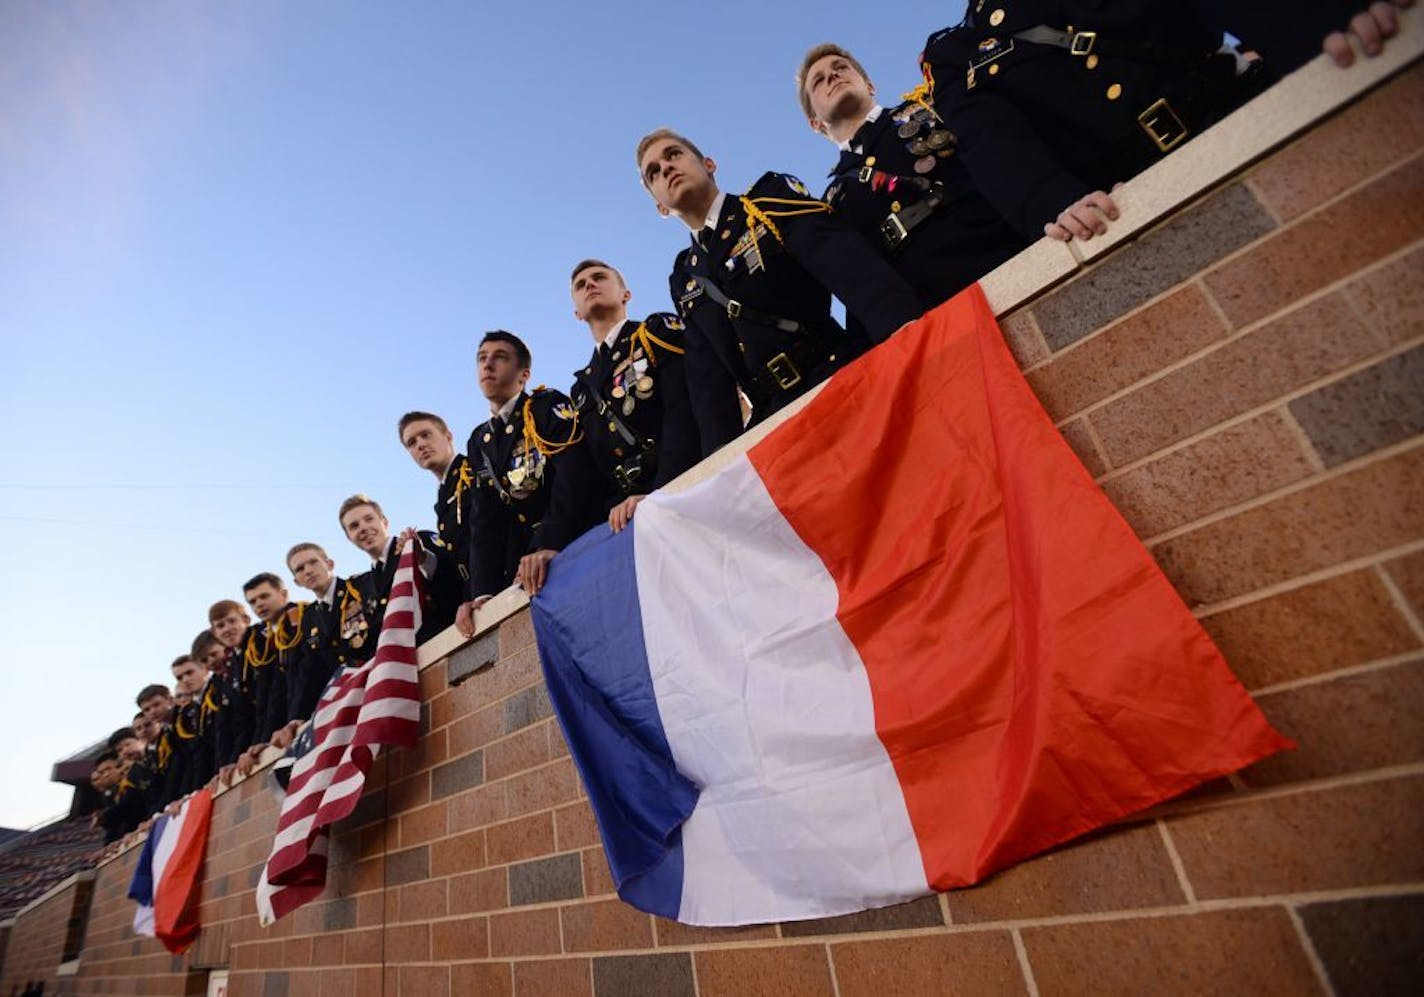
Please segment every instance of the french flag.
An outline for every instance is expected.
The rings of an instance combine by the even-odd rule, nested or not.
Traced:
[[[211,821],[213,794],[205,788],[188,797],[176,816],[159,816],[154,823],[142,848],[127,895],[137,903],[133,923],[134,934],[158,938],[171,953],[184,953],[196,938],[200,928],[197,914],[200,900],[201,873]]]
[[[1060,437],[1023,380],[976,286],[944,304],[833,377],[807,405],[714,475],[683,490],[649,496],[621,535],[597,528],[560,554],[532,609],[549,692],[592,804],[620,897],[640,909],[690,924],[731,925],[823,917],[883,906],[960,886],[1290,746],[1266,721],[1165,577]]]

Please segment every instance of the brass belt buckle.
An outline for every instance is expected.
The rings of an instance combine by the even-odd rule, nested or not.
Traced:
[[[729,300],[726,306],[726,312],[729,318],[734,319],[738,318],[742,312],[742,307],[741,303],[735,300]]]
[[[862,183],[869,183],[873,175],[873,166],[865,165],[858,171],[858,180]]]
[[[1072,35],[1070,45],[1070,54],[1074,56],[1085,57],[1091,53],[1095,45],[1097,35],[1095,31],[1081,31]]]
[[[765,365],[781,389],[788,390],[801,382],[801,374],[789,357],[783,352],[770,359]]]
[[[898,247],[908,236],[908,230],[897,214],[892,213],[880,224],[880,231],[889,248],[893,249]]]
[[[1164,153],[1168,152],[1184,141],[1188,134],[1188,128],[1165,99],[1158,99],[1137,117],[1138,122],[1160,151]]]

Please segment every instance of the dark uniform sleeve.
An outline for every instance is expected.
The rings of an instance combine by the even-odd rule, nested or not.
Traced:
[[[561,550],[598,521],[602,510],[598,474],[581,436],[577,441],[546,457],[549,467],[553,472],[548,505],[538,526],[532,532],[527,553],[543,549]],[[561,418],[555,410],[574,412],[573,403],[560,392],[550,390],[535,398],[531,411],[539,436],[555,444],[566,444],[577,431],[574,420]]]
[[[1353,16],[1369,8],[1369,0],[1250,0],[1188,0],[1188,6],[1202,23],[1222,25],[1242,42],[1244,48],[1259,53],[1274,72],[1284,74],[1292,71],[1321,53],[1324,37],[1331,32],[1344,30]]]
[[[435,569],[432,577],[426,580],[422,625],[417,640],[422,643],[452,624],[454,615],[462,598],[465,585],[454,552],[439,543],[435,534],[427,531],[419,531],[421,547],[435,555]],[[371,640],[376,640],[377,635],[372,635]]]
[[[735,377],[711,344],[714,337],[729,343],[736,342],[736,335],[725,313],[700,294],[690,305],[680,297],[686,289],[686,272],[676,266],[670,278],[670,292],[683,317],[685,352],[683,371],[690,411],[695,424],[701,457],[706,457],[739,435],[744,429],[739,404]]]
[[[687,381],[685,356],[656,347],[663,409],[661,433],[658,443],[658,470],[651,487],[656,490],[698,462],[702,454],[697,422],[694,416]],[[670,328],[668,321],[670,316],[654,315],[646,321],[659,338],[685,351],[685,325],[676,319],[677,328]]]
[[[846,221],[827,209],[804,214],[772,218],[783,236],[786,251],[848,308],[863,324],[873,342],[882,342],[907,322],[915,320],[926,311],[917,294],[868,241]],[[797,178],[773,173],[765,175],[753,189],[753,200],[764,197],[802,202],[811,207],[822,205]],[[765,205],[769,213],[795,209],[795,205]]]
[[[468,562],[467,599],[496,594],[504,588],[503,574],[506,557],[507,531],[503,527],[503,518],[507,511],[495,489],[478,477],[478,473],[483,467],[479,457],[478,441],[472,433],[469,445],[471,468],[477,475],[468,515],[466,519]]]

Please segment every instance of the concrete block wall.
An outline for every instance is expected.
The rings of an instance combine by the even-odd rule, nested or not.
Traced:
[[[232,995],[717,995],[1391,993],[1424,979],[1424,444],[1424,71],[1417,64],[1360,97],[1337,97],[1285,145],[1222,159],[1208,135],[1123,192],[1128,228],[1107,248],[1041,243],[984,281],[1024,373],[1068,440],[1180,590],[1272,720],[1301,747],[967,889],[887,909],[819,921],[729,929],[695,929],[641,914],[616,900],[584,795],[544,692],[528,612],[509,594],[480,617],[487,632],[470,644],[443,634],[423,649],[424,734],[420,747],[379,761],[358,812],[336,831],[327,893],[269,930],[258,926],[252,893],[275,826],[278,797],[264,773],[219,796],[205,877],[202,937],[183,958],[132,936],[126,889],[136,849],[100,867],[78,974],[60,981],[61,993],[198,993],[211,968],[228,967]],[[8,987],[21,934],[35,939],[43,904],[17,917],[4,967]],[[1279,98],[1240,113],[1278,115]],[[1248,136],[1267,126],[1225,123]],[[1336,81],[1312,66],[1302,79]]]

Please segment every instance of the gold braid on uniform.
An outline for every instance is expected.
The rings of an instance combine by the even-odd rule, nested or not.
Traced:
[[[573,411],[569,438],[562,442],[549,441],[539,434],[532,411],[533,393],[526,400],[523,407],[523,436],[527,446],[534,446],[542,456],[548,457],[556,455],[580,442],[583,438],[578,425],[579,418],[577,410]],[[544,390],[542,385],[534,391]]]
[[[920,65],[923,78],[923,82],[910,91],[903,94],[901,100],[905,102],[911,102],[928,112],[938,122],[942,122],[940,115],[936,112],[932,104],[935,86],[933,71],[929,63],[922,58]]]
[[[160,771],[166,771],[173,749],[168,737],[160,736],[156,750],[157,764]]]
[[[213,700],[216,690],[214,683],[209,682],[204,692],[198,711],[199,731],[205,730],[208,716],[220,710],[221,704]]]
[[[657,353],[652,349],[652,344],[656,344],[663,349],[670,353],[680,355],[684,354],[685,350],[663,340],[649,331],[645,322],[641,322],[631,337],[632,342],[641,348],[652,364],[657,365]]]
[[[829,205],[822,201],[767,197],[751,198],[742,195],[739,199],[744,209],[748,231],[752,238],[753,247],[760,254],[760,249],[756,229],[757,222],[761,224],[769,231],[779,244],[785,245],[783,238],[772,218],[784,218],[831,211]],[[766,210],[761,205],[774,205],[791,206],[776,210]]]
[[[461,464],[454,491],[452,497],[448,501],[454,504],[457,525],[462,524],[462,505],[461,500],[463,491],[474,483],[474,476],[470,469],[468,461]]]
[[[243,657],[245,666],[249,666],[254,669],[260,668],[272,662],[275,658],[275,653],[272,649],[272,636],[270,631],[264,634],[264,646],[260,653],[255,648],[257,633],[250,635],[245,648]]]
[[[176,735],[182,740],[191,740],[198,735],[196,730],[185,731],[184,724],[184,711],[180,708],[175,719],[173,729]]]
[[[284,625],[289,621],[290,611],[284,612],[272,629],[272,635],[277,651],[283,652],[295,646],[301,640],[301,623],[307,603],[303,602],[298,602],[295,607],[296,616],[290,634],[284,633]]]

